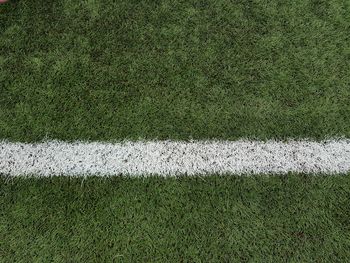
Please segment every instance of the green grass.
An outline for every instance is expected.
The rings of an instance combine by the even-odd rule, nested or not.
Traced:
[[[319,176],[289,175],[269,177],[223,177],[213,176],[202,178],[157,178],[137,179],[118,177],[103,179],[93,177],[86,179],[71,178],[9,179],[1,176],[0,187],[0,262],[113,262],[187,262],[347,262],[350,256],[350,176]]]
[[[293,137],[321,139],[331,136],[350,137],[350,2],[345,0],[248,1],[238,0],[197,1],[147,0],[92,0],[78,1],[12,0],[0,6],[0,138],[15,141],[39,141],[45,139],[80,140],[169,139],[235,139],[244,137],[264,139]],[[0,177],[0,262],[287,262],[346,262],[350,257],[350,176],[317,176],[295,175],[267,177],[219,177],[214,175],[206,178],[127,178],[123,177],[76,179],[62,177],[29,179]]]
[[[39,141],[45,138],[69,140],[83,139],[90,140],[155,139],[202,139],[206,138],[233,139],[244,137],[263,139],[267,138],[306,137],[321,139],[328,136],[350,136],[350,2],[341,0],[327,1],[300,0],[289,2],[276,0],[270,1],[230,1],[226,0],[210,1],[132,0],[76,1],[13,0],[0,6],[0,138],[23,141]]]

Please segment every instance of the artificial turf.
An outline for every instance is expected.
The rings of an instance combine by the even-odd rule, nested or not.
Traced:
[[[85,178],[33,178],[25,179],[0,177],[0,262],[347,262],[350,256],[350,176],[316,176],[304,175],[240,177],[214,176],[199,178],[182,177],[178,178],[134,178],[116,177],[105,179],[93,177]]]
[[[74,1],[12,0],[0,7],[0,138],[16,141],[39,141],[44,138],[70,140],[179,139],[235,139],[243,137],[263,139],[293,137],[321,139],[330,136],[350,136],[350,2],[340,0],[257,1],[224,0],[212,1],[132,0]]]
[[[166,0],[96,0],[75,1],[12,0],[0,6],[0,140],[33,142],[48,139],[108,141],[130,139],[229,139],[250,138],[264,139],[350,137],[350,2],[341,0],[324,1],[320,0],[273,1],[253,0],[182,1]],[[291,175],[285,176],[226,177],[134,178],[119,177],[109,178],[10,178],[0,175],[0,262],[279,262],[347,262],[350,256],[350,176]]]

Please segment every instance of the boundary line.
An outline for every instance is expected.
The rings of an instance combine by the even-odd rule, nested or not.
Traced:
[[[139,176],[158,175],[163,176],[225,174],[247,175],[252,174],[285,174],[291,172],[300,173],[340,174],[350,172],[350,139],[334,139],[319,142],[306,140],[289,140],[285,142],[270,140],[265,142],[261,141],[240,140],[236,141],[192,141],[188,142],[182,141],[127,141],[114,143],[104,142],[75,142],[49,141],[37,143],[24,143],[0,141],[0,174],[12,176],[55,176],[59,175],[68,176],[83,176],[90,175],[107,176],[118,175]]]

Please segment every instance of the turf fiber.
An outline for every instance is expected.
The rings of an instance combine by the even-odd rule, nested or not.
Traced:
[[[68,140],[179,139],[235,139],[243,137],[263,139],[294,137],[320,139],[330,136],[350,136],[350,3],[346,1],[241,1],[175,1],[171,0],[155,1],[103,0],[69,1],[17,0],[0,6],[0,137],[16,141],[39,141],[44,138]]]
[[[217,262],[346,262],[350,256],[350,202],[350,176],[336,176],[332,177],[303,175],[241,177],[213,176],[203,178],[158,178],[136,179],[117,177],[106,179],[91,177],[86,179],[55,177],[51,178],[13,179],[1,178],[0,185],[0,237],[0,261],[5,262]]]
[[[47,139],[110,141],[146,139],[268,139],[350,137],[350,2],[343,0],[298,0],[294,1],[234,0],[200,1],[142,0],[93,0],[77,1],[12,0],[0,6],[0,140],[31,142]],[[346,262],[350,256],[350,176],[291,175],[285,176],[260,176],[248,177],[226,176],[163,178],[62,178],[9,178],[0,174],[0,262],[304,262]]]

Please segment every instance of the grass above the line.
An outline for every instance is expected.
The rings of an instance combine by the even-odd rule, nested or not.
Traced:
[[[193,1],[131,1],[127,0],[115,1],[45,1],[39,0],[27,1],[14,0],[0,6],[0,138],[16,141],[39,141],[45,138],[68,140],[179,139],[235,139],[245,137],[261,139],[270,138],[319,138],[339,136],[350,137],[350,70],[349,66],[350,52],[349,30],[350,26],[350,5],[345,1],[324,1],[300,0],[291,2],[271,1]]]
[[[323,262],[346,261],[350,256],[349,228],[350,208],[350,176],[318,176],[290,175],[286,176],[258,176],[250,177],[222,176],[166,178],[134,178],[116,177],[103,179],[90,176],[86,179],[61,177],[45,178],[0,178],[0,252],[2,261],[30,262],[44,262],[51,260],[58,262],[111,262],[112,260],[124,262],[160,262],[241,261],[275,262],[284,261],[309,262]]]

